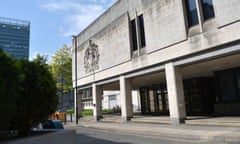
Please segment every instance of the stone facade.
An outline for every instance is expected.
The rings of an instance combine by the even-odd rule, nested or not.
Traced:
[[[165,0],[158,1],[158,0],[119,0],[77,36],[77,86],[80,91],[85,88],[94,85],[94,89],[109,90],[119,90],[121,99],[122,114],[123,120],[128,120],[132,117],[131,100],[131,90],[138,90],[142,86],[150,85],[158,83],[165,83],[168,88],[168,92],[172,86],[174,90],[169,94],[170,116],[174,122],[181,123],[186,116],[184,101],[184,96],[182,82],[184,79],[198,77],[213,77],[216,71],[239,67],[240,63],[234,62],[240,60],[239,51],[240,53],[240,14],[240,1],[236,0],[213,0],[212,3],[214,14],[212,18],[205,20],[204,15],[204,3],[200,0],[195,0],[198,14],[198,18],[199,24],[189,27],[189,22],[187,10],[187,1],[179,0],[173,0],[169,1]],[[89,40],[96,45],[98,49],[97,55],[92,55],[92,60],[97,60],[97,65],[93,65],[94,69],[89,71],[86,67],[86,54],[90,45]],[[140,27],[139,29],[140,20],[138,19],[141,14],[144,20],[145,45],[141,47],[142,37]],[[137,50],[133,51],[133,42],[132,22],[135,20],[137,28],[136,32]],[[73,86],[75,86],[75,61],[73,61]],[[98,110],[95,116],[99,117]],[[76,48],[74,47],[73,53]],[[73,60],[75,59],[73,54]]]

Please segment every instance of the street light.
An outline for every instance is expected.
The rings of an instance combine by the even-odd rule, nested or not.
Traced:
[[[76,115],[76,124],[78,124],[78,102],[77,87],[77,36],[73,35],[72,38],[74,39],[74,43],[75,53],[74,52],[75,56],[75,89],[76,103],[76,111],[75,109]]]

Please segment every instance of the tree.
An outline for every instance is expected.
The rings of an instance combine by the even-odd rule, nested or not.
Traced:
[[[16,105],[17,105],[17,109],[15,111],[18,113],[12,121],[12,128],[17,129],[22,136],[28,134],[30,128],[37,125],[40,122],[47,119],[53,113],[54,113],[57,108],[58,100],[56,93],[56,89],[55,82],[51,74],[46,66],[39,63],[35,61],[30,62],[26,60],[18,60],[20,72],[21,70],[20,83],[21,88],[19,94]]]
[[[8,132],[17,130],[18,135],[27,135],[31,131],[30,127],[31,128],[35,126],[40,122],[47,119],[57,108],[58,102],[58,98],[56,94],[56,87],[55,82],[45,63],[39,63],[37,59],[32,61],[22,60],[17,60],[9,56],[0,50],[0,66],[1,64],[0,73],[0,117],[1,121],[0,126],[0,139],[8,130]]]
[[[37,63],[41,65],[47,66],[48,59],[48,55],[43,55],[37,54],[35,58],[34,57],[33,62]]]
[[[15,110],[17,109],[16,102],[18,97],[18,93],[20,89],[19,86],[19,75],[20,73],[16,65],[15,59],[11,57],[4,52],[0,49],[0,67],[1,65],[0,72],[0,121],[1,119],[0,126],[0,138],[1,136],[1,131],[6,130],[8,130],[9,122],[17,113]]]
[[[61,108],[64,108],[62,107],[63,99],[63,94],[72,90],[72,63],[71,52],[71,48],[66,45],[62,45],[64,46],[56,52],[52,57],[52,60],[50,64],[50,70],[56,82],[56,85],[58,90],[61,94]]]

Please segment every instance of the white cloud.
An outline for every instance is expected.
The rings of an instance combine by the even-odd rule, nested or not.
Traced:
[[[113,4],[116,0],[47,0],[42,4],[42,8],[50,12],[56,12],[54,13],[62,12],[65,14],[62,18],[63,25],[59,25],[59,30],[62,34],[63,36],[68,37],[72,35],[74,35],[80,32],[86,27],[109,7],[109,5]]]

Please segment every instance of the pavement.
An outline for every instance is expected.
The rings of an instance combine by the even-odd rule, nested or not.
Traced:
[[[82,127],[91,128],[109,131],[130,134],[149,136],[169,138],[183,139],[188,140],[204,140],[211,141],[217,143],[240,144],[240,117],[232,117],[210,118],[198,118],[194,119],[194,117],[186,121],[186,124],[177,125],[173,125],[169,124],[169,121],[167,117],[140,117],[133,119],[129,122],[124,122],[120,121],[119,117],[110,116],[103,119],[106,119],[99,122],[94,122],[91,118],[87,117],[84,119],[81,118],[77,126],[74,122],[72,123],[68,122],[65,126],[65,128],[80,128]]]

